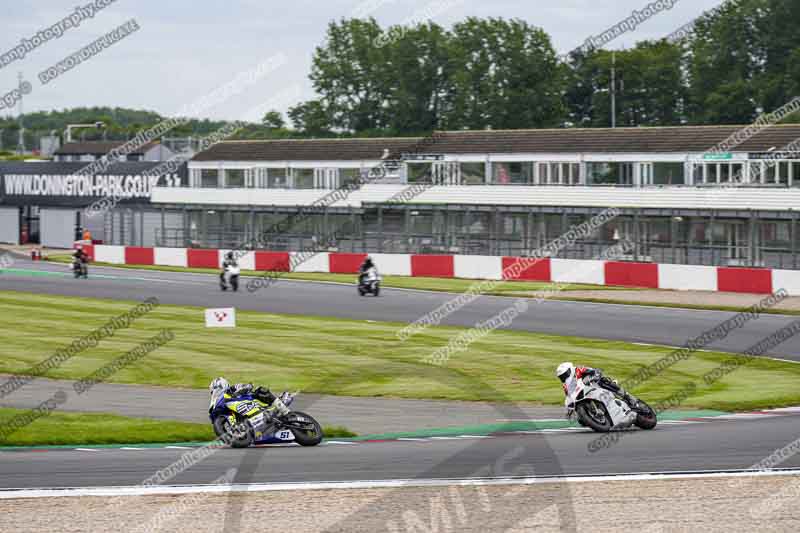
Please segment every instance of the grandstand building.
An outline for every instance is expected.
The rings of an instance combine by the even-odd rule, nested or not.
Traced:
[[[196,156],[189,164],[187,187],[157,187],[152,194],[152,207],[170,214],[182,213],[182,226],[158,228],[157,246],[231,249],[262,236],[258,247],[276,250],[318,249],[322,251],[418,254],[457,254],[487,256],[528,256],[575,225],[608,208],[618,207],[622,214],[593,235],[560,251],[558,257],[588,260],[622,239],[635,244],[627,261],[699,265],[798,268],[798,209],[800,205],[800,125],[764,127],[750,138],[743,138],[744,126],[436,132],[431,138],[249,141],[223,142]],[[365,183],[349,193],[331,197],[331,192],[359,181]],[[278,232],[269,229],[290,217]]]
[[[633,242],[627,262],[800,270],[798,224],[800,201],[800,124],[751,129],[736,126],[438,132],[427,138],[326,139],[222,142],[196,155],[174,179],[167,176],[90,220],[80,210],[107,193],[108,179],[95,175],[90,190],[60,190],[43,182],[68,174],[77,163],[20,163],[0,165],[0,219],[22,217],[10,234],[33,222],[24,218],[41,209],[57,216],[49,228],[89,226],[95,239],[106,244],[138,247],[221,249],[253,248],[281,252],[316,250],[321,252],[529,257],[572,227],[607,209],[618,208],[621,214],[590,235],[558,251],[558,259],[593,259],[618,242]],[[119,163],[132,167],[115,169],[127,184],[152,163]],[[17,190],[30,181],[31,190]]]

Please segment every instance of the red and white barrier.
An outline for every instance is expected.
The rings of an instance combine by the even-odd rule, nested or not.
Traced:
[[[508,257],[398,254],[377,254],[371,254],[382,274],[400,276],[533,281],[683,290],[713,291],[767,294],[784,288],[790,295],[800,295],[800,271],[604,261],[592,260],[544,259],[536,260]],[[87,246],[83,247],[93,261],[117,264],[152,265],[219,269],[228,250],[149,248],[97,245]],[[322,252],[309,257],[304,253],[250,251],[238,258],[242,269],[259,271],[337,273],[355,274],[366,254],[335,253]]]

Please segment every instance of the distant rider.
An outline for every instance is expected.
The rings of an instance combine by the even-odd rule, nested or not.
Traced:
[[[225,274],[229,266],[230,267],[238,267],[238,263],[235,258],[233,252],[228,252],[222,264],[222,272],[220,275],[220,280],[223,285],[227,284],[226,283]]]
[[[89,260],[89,256],[79,247],[73,255],[74,259],[81,268],[83,268],[88,264]]]
[[[576,367],[570,362],[564,362],[558,366],[556,373],[557,377],[561,380],[563,389],[566,396],[575,388],[577,381],[587,377],[593,377],[597,379],[601,387],[621,396],[631,406],[635,405],[635,400],[624,390],[619,385],[617,381],[604,376],[601,370],[596,368],[580,366]]]
[[[359,269],[359,283],[363,283],[364,280],[370,268],[376,268],[371,256],[368,255],[365,259],[361,265]]]

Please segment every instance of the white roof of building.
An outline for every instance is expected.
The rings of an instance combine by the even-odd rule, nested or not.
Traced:
[[[654,208],[671,209],[695,209],[784,211],[800,209],[800,189],[660,187],[640,188],[531,186],[436,186],[428,189],[413,197],[408,203],[425,204],[497,205],[512,206]],[[256,206],[309,206],[333,191],[326,190],[254,189],[196,189],[159,187],[153,190],[152,202],[185,205]],[[413,185],[367,185],[330,205],[334,207],[359,207],[364,203],[384,203]]]

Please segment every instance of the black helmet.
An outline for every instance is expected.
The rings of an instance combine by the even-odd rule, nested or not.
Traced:
[[[233,252],[228,252],[226,256],[228,258],[226,259],[232,260],[234,259],[234,255]]]

